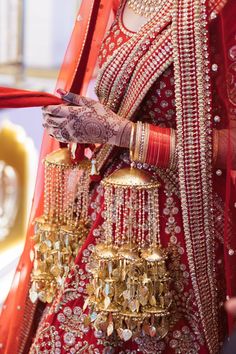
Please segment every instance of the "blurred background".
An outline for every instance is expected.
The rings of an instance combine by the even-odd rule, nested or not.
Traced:
[[[7,86],[42,91],[53,92],[57,76],[70,36],[76,18],[76,14],[80,5],[80,0],[0,0],[0,86]],[[0,110],[0,283],[1,287],[0,300],[0,306],[7,295],[21,251],[22,251],[27,223],[27,217],[30,209],[35,181],[36,170],[43,130],[41,124],[41,108],[28,108],[24,109]]]

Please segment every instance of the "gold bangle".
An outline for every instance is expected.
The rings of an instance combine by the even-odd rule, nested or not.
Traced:
[[[137,124],[133,123],[132,124],[130,139],[129,149],[130,151],[130,160],[133,161],[134,153],[134,143],[135,131],[136,125]]]
[[[145,139],[145,124],[142,124],[141,131],[140,141],[139,148],[138,161],[141,162],[142,162],[143,156],[144,145]]]
[[[134,142],[135,140],[135,145],[133,149],[132,158],[133,161],[142,162],[142,163],[146,161],[147,152],[148,148],[148,144],[150,131],[150,125],[147,123],[143,123],[139,121],[138,121],[136,125],[136,132]]]
[[[150,129],[150,125],[147,123],[145,123],[144,141],[143,152],[143,154],[141,162],[145,163],[146,162],[148,147],[149,143]]]
[[[135,144],[134,151],[134,161],[138,161],[140,148],[140,142],[142,131],[142,124],[139,120],[137,123],[136,130]]]
[[[170,140],[170,157],[169,168],[172,169],[176,169],[177,165],[177,150],[176,137],[176,133],[174,129],[171,129]]]

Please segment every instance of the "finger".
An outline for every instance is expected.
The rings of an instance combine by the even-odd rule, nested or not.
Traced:
[[[75,93],[64,91],[66,90],[58,89],[57,92],[61,95],[62,99],[66,101],[79,106],[83,106],[86,105],[87,101],[85,97],[79,95],[73,94]]]
[[[49,106],[45,106],[43,109],[43,114],[49,114],[53,116],[60,117],[66,117],[68,116],[70,112],[69,111],[69,106],[65,105],[51,105]]]
[[[48,105],[50,106],[46,106],[42,108],[42,110],[43,114],[50,114],[56,116],[60,116],[61,110],[61,105]]]
[[[60,121],[55,120],[57,119],[52,119],[48,118],[43,120],[43,127],[47,127],[60,128],[64,127],[67,123],[66,119],[60,119]]]
[[[59,116],[55,116],[51,114],[47,113],[43,113],[42,118],[43,116],[43,120],[53,120],[58,123],[65,121],[67,118],[68,117]]]
[[[56,117],[46,113],[44,114],[43,115],[43,122],[44,124],[48,124],[49,126],[53,126],[58,127],[65,124],[66,121],[67,123],[67,118],[61,117]]]
[[[50,136],[54,138],[60,142],[64,143],[68,143],[69,142],[68,137],[64,137],[62,133],[62,130],[61,129],[57,129],[50,127],[47,128],[47,127],[46,126],[47,132]]]

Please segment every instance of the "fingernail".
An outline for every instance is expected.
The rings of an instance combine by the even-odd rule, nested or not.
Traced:
[[[62,96],[63,100],[69,102],[69,103],[73,103],[74,99],[74,97],[73,93],[69,92],[68,92]]]
[[[57,93],[58,93],[63,96],[67,94],[68,92],[63,89],[59,88],[58,90],[57,88]]]

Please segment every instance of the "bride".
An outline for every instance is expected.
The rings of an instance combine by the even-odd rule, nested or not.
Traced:
[[[126,0],[113,2],[108,0],[82,3],[78,20],[80,27],[87,26],[88,33],[84,46],[79,42],[83,37],[71,41],[69,49],[78,44],[80,54],[79,69],[66,87],[62,85],[62,76],[59,77],[58,92],[67,104],[43,107],[43,123],[47,133],[61,143],[100,144],[92,153],[102,180],[116,170],[130,165],[130,151],[135,165],[140,170],[148,171],[160,182],[159,204],[160,239],[163,247],[177,250],[174,268],[173,305],[170,316],[172,324],[164,337],[144,332],[126,341],[116,336],[108,336],[83,322],[88,311],[84,305],[87,296],[86,287],[91,279],[86,266],[90,259],[92,248],[101,241],[104,218],[104,191],[100,181],[93,181],[90,186],[89,215],[91,226],[86,240],[80,249],[63,287],[50,304],[30,303],[28,292],[32,263],[29,259],[30,246],[28,241],[11,291],[3,309],[0,324],[0,336],[2,349],[4,354],[21,353],[169,353],[218,353],[233,321],[225,315],[223,306],[226,296],[235,295],[235,242],[232,236],[234,229],[234,193],[231,171],[236,167],[235,138],[236,27],[235,22],[236,8],[233,0]],[[98,101],[85,97],[88,82],[97,65],[96,92]],[[44,141],[46,153],[53,148],[47,136]],[[42,190],[42,180],[38,181],[35,192]],[[38,197],[34,209],[40,208]]]

